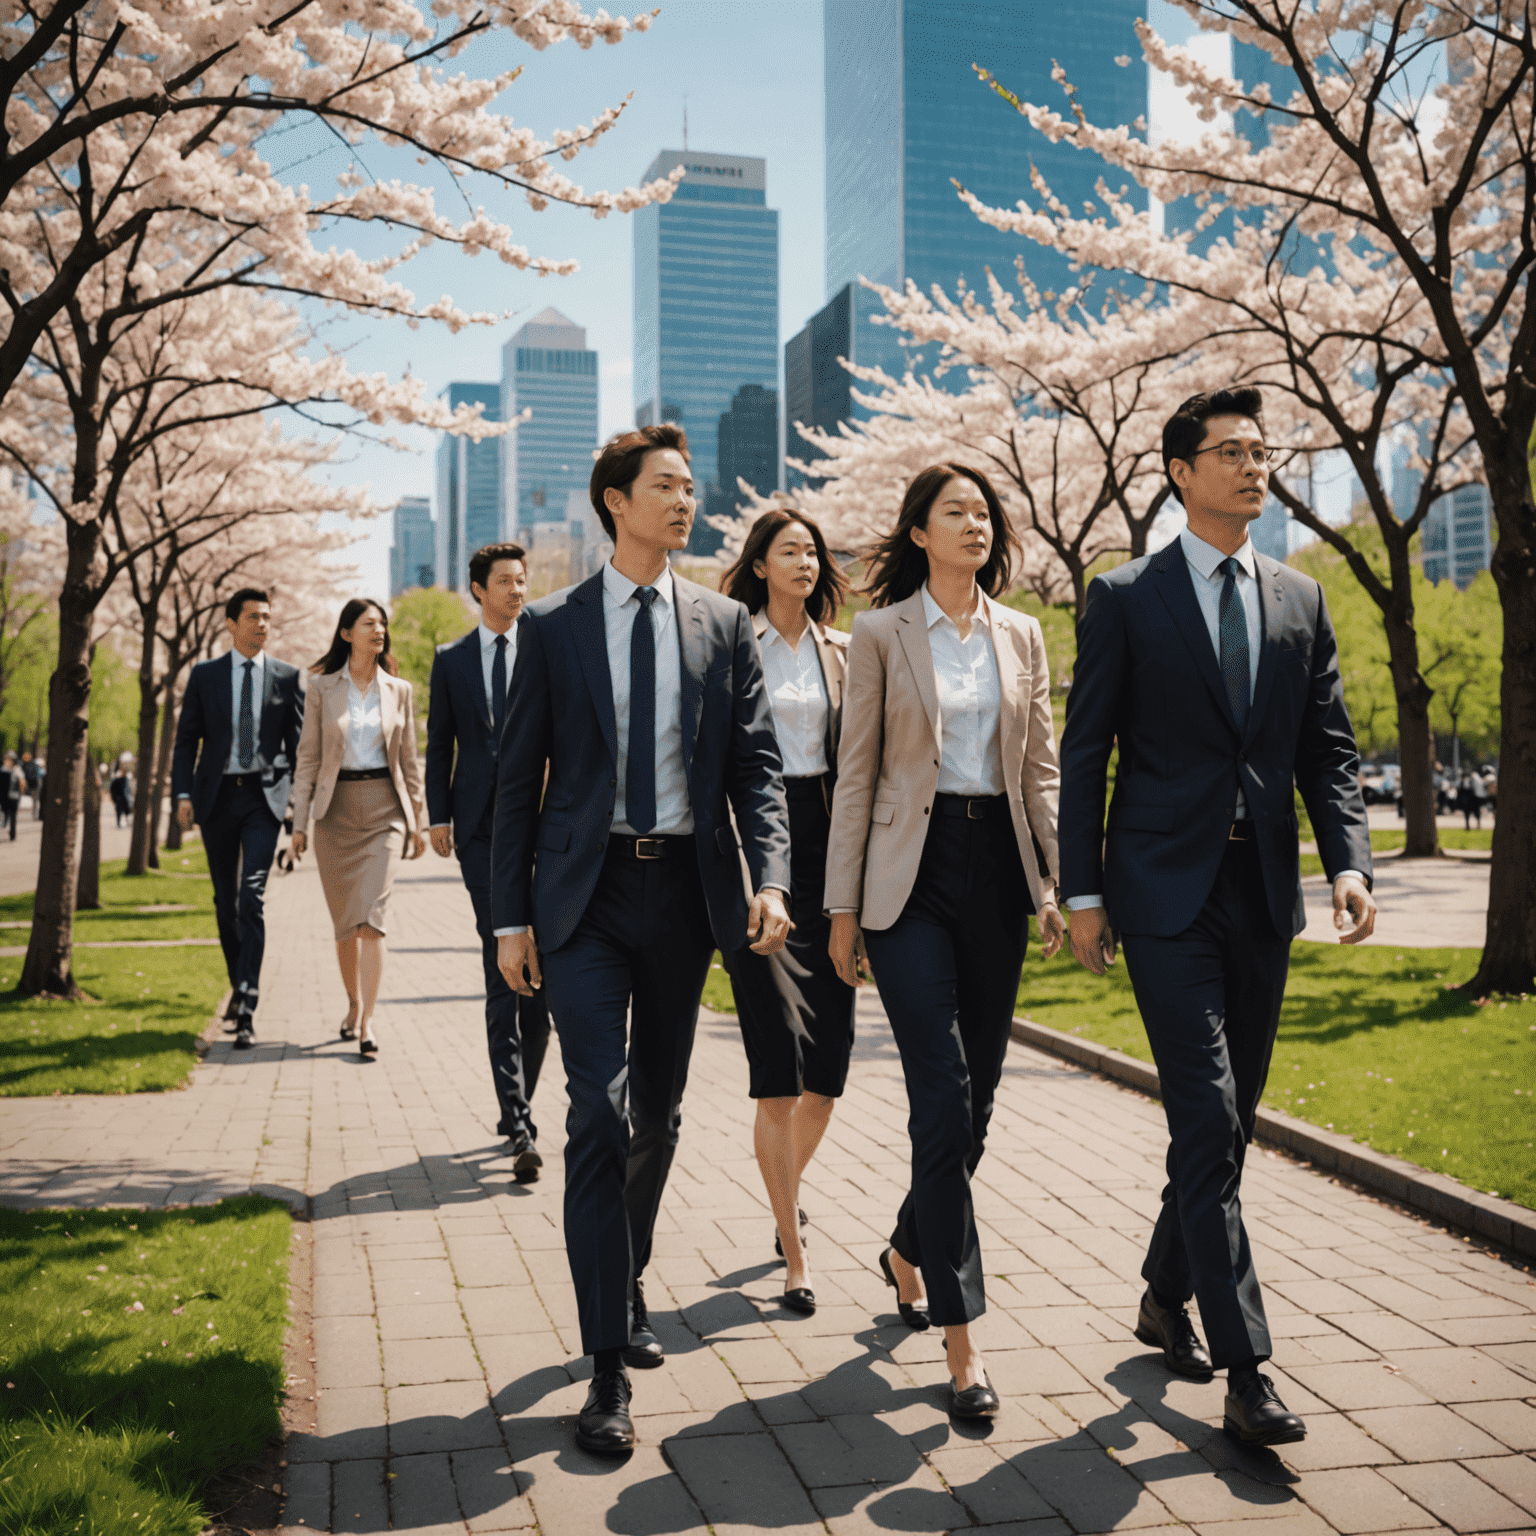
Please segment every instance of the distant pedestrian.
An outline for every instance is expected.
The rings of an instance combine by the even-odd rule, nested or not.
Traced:
[[[1455,806],[1464,816],[1464,828],[1470,829],[1475,821],[1480,830],[1481,824],[1482,799],[1478,792],[1479,787],[1471,774],[1466,774],[1462,779],[1457,793]]]
[[[22,796],[25,791],[25,780],[19,768],[15,752],[7,752],[0,770],[0,819],[8,832],[9,840],[15,841],[17,833],[17,816]]]
[[[125,819],[131,819],[133,807],[134,783],[131,774],[131,759],[126,758],[120,761],[109,783],[109,793],[114,809],[117,827],[121,828]]]
[[[37,759],[34,764],[35,770],[35,778],[32,790],[33,800],[33,819],[38,820],[42,819],[46,781],[46,764],[44,759]]]

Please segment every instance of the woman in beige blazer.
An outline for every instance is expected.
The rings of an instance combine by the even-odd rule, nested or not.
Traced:
[[[991,1418],[999,1407],[968,1325],[985,1310],[982,1264],[969,1186],[980,1159],[1008,1041],[1032,912],[1038,915],[1047,956],[1059,950],[1065,930],[1056,902],[1056,817],[1059,781],[1042,632],[1037,620],[992,601],[1007,585],[1015,541],[999,500],[985,476],[965,466],[941,463],[918,474],[907,490],[895,529],[877,549],[868,589],[873,607],[854,619],[826,880],[831,955],[843,980],[857,986],[860,931],[904,1063],[913,1177],[880,1265],[909,1327],[945,1327],[951,1413],[962,1418]]]
[[[749,1094],[757,1103],[753,1144],[777,1227],[776,1246],[786,1263],[784,1305],[806,1315],[816,1308],[801,1225],[799,1185],[846,1083],[854,1032],[854,990],[838,977],[829,955],[823,888],[848,638],[831,627],[847,585],[815,523],[793,508],[777,508],[758,517],[747,536],[739,559],[722,579],[721,590],[751,610],[783,764],[791,843],[791,934],[780,954],[758,955],[747,944],[726,958],[749,1067]]]
[[[358,1040],[362,1057],[371,1060],[379,1048],[371,1024],[384,966],[388,898],[403,844],[407,858],[421,857],[427,823],[418,759],[411,683],[399,678],[389,648],[388,618],[379,603],[356,598],[344,605],[329,652],[311,668],[291,802],[293,822],[292,854],[297,859],[306,849],[309,817],[314,814],[316,859],[334,927],[339,967],[349,1002],[340,1037]]]

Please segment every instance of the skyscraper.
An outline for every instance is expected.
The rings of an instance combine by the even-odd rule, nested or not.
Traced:
[[[445,433],[440,436],[436,459],[436,570],[438,584],[455,591],[468,591],[467,560],[478,547],[501,538],[500,499],[501,441],[492,437],[476,442],[469,438]],[[500,389],[496,384],[458,382],[447,385],[440,398],[451,410],[462,404],[482,404],[485,420],[499,421]]]
[[[586,331],[551,306],[521,327],[503,347],[499,419],[512,420],[527,408],[530,418],[501,440],[501,526],[508,537],[516,537],[538,523],[565,523],[568,492],[575,490],[585,496],[592,469],[592,453],[598,442],[598,354],[586,346]]]
[[[778,304],[778,213],[766,207],[766,162],[762,159],[686,151],[662,151],[645,174],[650,180],[683,165],[688,173],[668,204],[646,206],[635,214],[634,391],[636,425],[674,421],[687,430],[697,495],[702,508],[735,505],[735,481],[722,473],[719,444],[755,439],[771,396],[774,450],[770,473],[749,480],[763,493],[777,486]],[[699,518],[689,548],[694,554],[714,553],[722,537]],[[748,385],[762,394],[744,394]]]
[[[412,496],[401,498],[393,511],[393,541],[390,554],[390,591],[392,598],[413,587],[427,587],[434,584],[436,564],[435,533],[429,498]]]
[[[1482,571],[1489,569],[1493,550],[1491,497],[1486,484],[1476,483],[1459,488],[1439,497],[1433,502],[1422,526],[1423,569],[1426,578],[1434,583],[1450,578],[1458,589],[1464,588]]]

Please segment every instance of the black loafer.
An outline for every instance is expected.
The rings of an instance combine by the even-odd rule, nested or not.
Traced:
[[[255,1047],[254,1027],[248,1018],[243,1018],[238,1024],[233,1045],[235,1050],[249,1050]]]
[[[927,1303],[909,1304],[900,1300],[898,1283],[890,1263],[892,1248],[888,1246],[879,1256],[879,1263],[887,1284],[897,1292],[897,1308],[900,1319],[907,1326],[915,1331],[923,1331],[930,1327],[930,1317]]]
[[[532,1139],[525,1131],[512,1137],[507,1152],[514,1158],[513,1171],[514,1182],[521,1184],[535,1182],[539,1179],[543,1161]]]
[[[622,1357],[625,1364],[631,1367],[645,1369],[658,1367],[664,1362],[664,1347],[650,1326],[641,1283],[637,1278],[634,1285],[632,1304],[632,1321],[629,1342],[623,1351]]]
[[[1157,1303],[1149,1288],[1142,1298],[1133,1335],[1142,1343],[1161,1350],[1168,1369],[1179,1376],[1202,1382],[1211,1380],[1214,1373],[1210,1356],[1198,1337],[1186,1307],[1164,1308]]]
[[[808,1244],[808,1238],[805,1234],[804,1230],[808,1224],[808,1217],[801,1207],[798,1211],[798,1222],[801,1229],[801,1239],[802,1245]],[[776,1230],[775,1234],[774,1245],[775,1252],[780,1258],[784,1257],[781,1239]]]
[[[1306,1437],[1304,1421],[1285,1408],[1275,1391],[1272,1379],[1255,1371],[1232,1383],[1225,1398],[1223,1430],[1229,1438],[1244,1446],[1271,1446],[1299,1442]]]
[[[632,1452],[635,1442],[634,1428],[629,1411],[631,1388],[627,1375],[620,1369],[595,1375],[577,1422],[575,1438],[579,1447],[593,1454],[607,1456],[623,1456]]]
[[[813,1289],[806,1287],[787,1289],[782,1293],[782,1303],[785,1308],[804,1315],[813,1315],[816,1310],[816,1301]]]
[[[989,1419],[995,1417],[1001,1407],[998,1396],[984,1377],[982,1382],[963,1391],[957,1390],[952,1377],[949,1382],[947,1409],[951,1417],[970,1420]]]

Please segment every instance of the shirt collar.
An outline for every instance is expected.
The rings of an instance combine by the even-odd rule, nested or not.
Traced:
[[[765,627],[762,638],[765,645],[777,644],[794,653],[798,653],[799,648],[809,639],[814,646],[816,638],[815,625],[808,622],[798,645],[792,646],[786,637],[769,620]]]
[[[945,613],[932,596],[926,580],[920,589],[927,627],[931,629],[941,622],[948,622],[958,634],[958,627],[950,617]],[[972,619],[989,628],[992,622],[988,598],[985,593],[978,591],[978,604]]]
[[[489,629],[482,620],[477,626],[480,646],[484,652],[492,649],[498,636],[495,632]],[[516,625],[510,627],[505,636],[509,646],[513,643]]]
[[[265,650],[259,651],[253,659],[245,657],[232,647],[230,652],[233,674],[238,679],[241,675],[245,664],[248,660],[254,662],[253,679],[261,674],[264,668]]]
[[[621,607],[629,601],[638,589],[638,585],[616,570],[611,560],[603,565],[603,586],[605,602],[614,607]],[[670,607],[674,599],[672,571],[667,567],[653,584],[659,599]]]
[[[1182,550],[1188,563],[1206,580],[1211,580],[1221,563],[1228,557],[1221,551],[1195,535],[1186,527],[1179,535]],[[1234,555],[1242,571],[1251,578],[1256,578],[1256,560],[1255,551],[1250,539],[1246,539]]]

